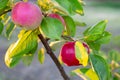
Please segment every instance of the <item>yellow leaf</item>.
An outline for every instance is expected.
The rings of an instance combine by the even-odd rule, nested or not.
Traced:
[[[7,51],[5,55],[5,64],[9,67],[10,64],[13,59],[11,58],[9,54],[13,48],[15,44],[16,43],[12,44],[11,44]]]
[[[45,59],[45,53],[44,55],[45,51],[44,48],[41,48],[38,53],[38,59],[41,64],[43,64]]]
[[[85,69],[76,69],[72,71],[74,73],[78,76],[82,78],[84,80],[99,80],[98,75],[95,73],[97,72],[95,72],[91,69],[83,68]]]
[[[76,40],[75,47],[75,55],[81,65],[82,63],[83,66],[87,66],[88,60],[88,55],[87,51],[81,42],[77,41]]]
[[[61,65],[62,64],[63,64],[62,58],[59,54],[58,59]]]
[[[99,79],[96,73],[91,69],[89,69],[85,74],[86,76],[90,78],[90,80],[99,80]]]
[[[81,69],[78,69],[71,71],[76,74],[78,76],[84,80],[87,80],[86,76],[79,70]]]

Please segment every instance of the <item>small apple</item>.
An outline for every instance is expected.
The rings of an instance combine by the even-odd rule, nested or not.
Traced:
[[[60,52],[60,56],[62,61],[63,62],[68,66],[76,66],[80,65],[79,61],[76,59],[75,54],[75,49],[74,45],[75,47],[75,42],[69,42],[65,43],[62,47]],[[87,49],[88,55],[90,52],[88,45],[85,43],[83,43],[83,46]]]
[[[54,13],[52,13],[48,15],[49,17],[57,19],[61,21],[64,26],[66,26],[65,22],[63,18],[63,17],[58,14]]]
[[[12,9],[12,13],[11,14],[12,20],[15,24],[19,25],[23,28],[27,29],[28,30],[32,30],[37,28],[37,26],[38,28],[42,20],[42,14],[41,10],[37,5],[32,3],[33,2],[27,2],[19,1],[21,2],[17,2]]]

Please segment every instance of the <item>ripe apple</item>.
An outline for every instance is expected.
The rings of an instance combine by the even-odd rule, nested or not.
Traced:
[[[42,20],[42,14],[41,10],[37,5],[32,3],[33,2],[27,2],[19,1],[21,2],[17,2],[12,9],[12,13],[11,14],[12,20],[15,24],[19,25],[23,28],[27,29],[28,30],[32,30],[37,28],[37,26],[38,28]]]
[[[48,15],[49,17],[57,19],[61,21],[64,26],[66,26],[65,22],[63,18],[63,17],[58,14],[54,13],[52,13]]]
[[[74,45],[75,47],[75,42],[68,42],[64,44],[61,49],[60,54],[61,60],[68,66],[76,66],[80,65],[80,64],[76,57],[75,56],[75,49]],[[88,45],[85,43],[83,43],[83,45],[87,50],[88,53],[90,53],[90,51]]]

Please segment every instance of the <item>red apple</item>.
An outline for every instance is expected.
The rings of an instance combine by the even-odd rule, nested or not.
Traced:
[[[61,21],[64,26],[66,26],[65,22],[63,18],[63,17],[58,14],[54,13],[52,13],[48,15],[49,17],[57,19]]]
[[[76,57],[75,56],[75,49],[74,45],[75,47],[75,42],[68,42],[64,44],[61,49],[60,56],[62,61],[68,66],[76,66],[80,65],[80,64]],[[88,48],[87,44],[83,43],[83,45],[87,50],[88,54],[90,51],[89,50],[89,46]]]
[[[11,14],[12,20],[15,24],[19,25],[24,28],[29,30],[30,29],[37,29],[35,28],[39,27],[40,24],[42,20],[42,13],[40,9],[37,5],[32,3],[33,2],[27,2],[19,1],[21,2],[17,2],[12,9],[12,13]]]

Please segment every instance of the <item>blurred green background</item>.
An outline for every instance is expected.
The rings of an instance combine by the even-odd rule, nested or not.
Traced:
[[[4,61],[4,56],[7,49],[9,45],[13,42],[17,40],[17,35],[19,32],[19,28],[14,31],[12,37],[11,35],[11,40],[6,40],[8,39],[4,37],[4,32],[1,36],[0,34],[0,80],[62,80],[62,78],[55,65],[48,55],[46,55],[45,63],[42,66],[38,61],[36,55],[32,63],[29,67],[26,67],[21,63],[16,67],[13,69],[9,69],[5,66]],[[85,14],[84,16],[75,15],[74,18],[79,21],[84,22],[87,24],[87,27],[91,26],[95,24],[101,20],[106,19],[109,21],[107,26],[107,30],[111,32],[112,36],[112,38],[109,44],[106,44],[102,46],[102,50],[106,52],[107,52],[113,49],[120,51],[120,1],[118,0],[84,0],[86,4],[86,6],[84,6],[84,10]],[[79,30],[77,30],[77,35],[81,34],[86,27],[79,27]],[[63,66],[69,75],[70,70],[76,67],[69,67]],[[71,79],[75,80],[79,80],[78,77],[74,77]],[[57,56],[59,54],[59,50],[55,52]],[[41,47],[41,44],[40,45]]]

